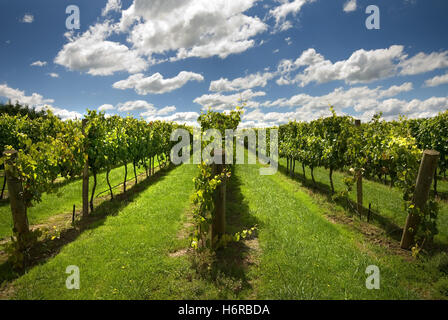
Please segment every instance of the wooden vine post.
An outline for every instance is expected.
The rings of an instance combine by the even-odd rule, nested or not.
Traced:
[[[362,170],[360,169],[358,169],[356,173],[357,181],[357,210],[360,217],[362,216],[363,206],[363,196],[362,177]],[[355,125],[360,131],[361,124],[361,120],[355,120]]]
[[[29,224],[27,216],[27,208],[25,202],[23,198],[23,188],[22,183],[18,176],[17,166],[16,165],[18,154],[16,150],[4,151],[5,161],[5,178],[7,181],[10,203],[14,227],[14,232],[17,232],[20,241],[21,238],[29,232]]]
[[[412,204],[419,209],[423,209],[428,199],[434,173],[437,167],[438,160],[440,153],[433,150],[425,150],[421,161],[416,183],[416,186],[412,200]],[[420,221],[420,216],[417,214],[409,213],[403,232],[400,246],[404,249],[409,249],[414,243],[414,237]]]
[[[84,155],[85,159],[82,177],[82,212],[83,218],[87,216],[89,212],[89,166],[88,161],[87,150],[84,150]],[[87,138],[85,131],[86,131],[87,119],[83,119],[82,122],[82,134]],[[87,146],[87,140],[84,145]]]
[[[215,191],[214,206],[215,210],[212,222],[211,234],[212,244],[214,239],[219,239],[225,234],[226,224],[226,214],[225,216],[226,208],[226,179],[224,179]],[[221,157],[222,161],[222,164],[218,164],[214,163],[212,166],[213,175],[218,175],[222,173],[225,167],[225,150],[215,150],[215,154]]]
[[[3,199],[4,194],[6,185],[6,178],[4,173],[3,178],[4,176],[3,183],[0,195],[0,200]]]

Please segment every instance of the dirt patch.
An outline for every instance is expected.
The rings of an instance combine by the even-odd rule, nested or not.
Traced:
[[[324,215],[329,221],[335,224],[339,224],[348,225],[351,229],[360,233],[371,243],[375,244],[384,248],[390,253],[401,256],[408,261],[415,261],[410,252],[401,248],[399,242],[396,241],[388,237],[386,232],[380,228],[374,225],[361,221],[357,221],[353,218],[339,214],[340,215],[328,214],[328,213]],[[365,246],[361,246],[365,249]]]
[[[401,256],[402,257],[409,261],[413,261],[414,259],[411,255],[409,251],[401,249],[399,242],[396,241],[388,237],[386,232],[380,228],[374,225],[364,222],[360,221],[356,221],[350,217],[338,215],[326,215],[326,218],[330,221],[337,224],[342,224],[347,225],[353,230],[357,232],[362,234],[370,243],[375,244],[384,248],[390,253]]]
[[[54,215],[49,218],[43,223],[30,226],[31,231],[32,230],[41,229],[46,229],[46,228],[50,229],[54,227],[58,228],[58,229],[67,227],[71,224],[72,220],[72,214],[74,213],[63,213],[65,214]],[[75,216],[80,216],[82,212],[80,211],[82,210],[76,210],[75,212]]]
[[[14,296],[15,291],[15,287],[10,283],[4,286],[4,288],[0,288],[0,300],[9,300],[10,298],[10,297]]]
[[[183,249],[179,250],[175,252],[169,254],[169,258],[170,257],[174,258],[187,255],[191,250],[189,249]]]
[[[242,262],[247,266],[255,265],[258,264],[258,258],[260,250],[260,246],[259,243],[258,238],[254,238],[252,239],[245,240],[244,239],[243,244],[249,248],[248,252],[247,253],[244,257]]]
[[[189,207],[185,210],[184,215],[184,219],[185,219],[182,226],[178,232],[177,237],[177,239],[181,240],[186,239],[190,236],[194,228],[193,213],[194,208],[194,204],[191,203]]]

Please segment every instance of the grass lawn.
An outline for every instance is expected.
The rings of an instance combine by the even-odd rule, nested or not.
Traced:
[[[212,256],[197,256],[188,251],[191,205],[190,197],[194,189],[192,179],[198,173],[195,165],[184,165],[167,172],[151,185],[140,192],[113,215],[93,226],[73,242],[65,246],[57,256],[34,268],[13,283],[12,290],[15,298],[28,299],[403,299],[417,299],[437,296],[433,285],[441,276],[441,257],[426,261],[415,260],[409,256],[393,254],[383,247],[372,242],[348,226],[332,223],[325,216],[333,206],[321,194],[311,195],[301,182],[290,178],[280,171],[275,176],[259,176],[258,166],[237,165],[228,186],[227,220],[229,233],[256,225],[259,234],[254,238],[234,244]],[[65,268],[71,264],[80,267],[81,290],[66,290],[65,285],[66,275]],[[365,268],[370,265],[379,266],[381,274],[381,290],[367,290]]]
[[[62,183],[55,193],[43,194],[41,202],[37,203],[32,207],[28,209],[28,217],[30,225],[41,224],[51,217],[60,214],[70,214],[75,203],[78,214],[82,209],[82,180],[78,179],[67,183]],[[13,222],[9,202],[5,201],[0,202],[0,240],[12,234]],[[106,173],[103,172],[97,175],[97,180],[96,195],[102,193],[99,197],[109,199],[108,186],[106,180]],[[123,182],[124,176],[124,166],[112,169],[109,178],[112,186],[115,186]],[[132,164],[128,164],[128,180],[134,178],[133,168]],[[122,187],[114,188],[114,194],[122,192]],[[143,167],[137,170],[137,175],[146,171]],[[91,176],[90,181],[90,192],[93,185],[93,179]],[[96,199],[95,204],[100,204],[102,199]]]
[[[145,190],[140,193],[115,216],[110,216],[98,226],[93,226],[82,234],[77,240],[65,246],[57,256],[43,265],[37,266],[14,283],[18,298],[35,299],[153,299],[182,294],[176,286],[169,286],[170,281],[180,276],[183,270],[189,267],[187,261],[171,258],[168,254],[180,247],[189,246],[185,241],[177,238],[177,234],[183,223],[183,215],[190,205],[190,196],[193,190],[192,177],[196,174],[197,167],[191,165],[178,167],[162,176]],[[66,268],[69,264],[80,267],[81,290],[69,290],[65,288]]]
[[[237,166],[237,174],[242,182],[241,191],[250,211],[260,223],[259,242],[261,253],[259,265],[251,270],[250,276],[255,279],[257,294],[257,298],[266,299],[410,299],[421,298],[432,292],[431,283],[440,276],[440,271],[434,266],[438,263],[433,261],[431,265],[418,262],[410,262],[400,256],[388,254],[382,247],[372,244],[360,234],[340,225],[334,224],[324,218],[325,207],[319,205],[317,200],[309,195],[299,182],[292,180],[280,172],[273,176],[260,176],[255,166]],[[365,286],[366,275],[365,270],[368,265],[378,265],[381,273],[381,290],[367,290]]]
[[[401,228],[404,226],[407,214],[403,209],[402,191],[398,188],[389,186],[373,181],[363,179],[363,203],[366,210],[371,202],[371,208],[376,215],[374,217],[375,222],[380,225],[395,238],[401,236]],[[439,232],[435,240],[446,246],[448,243],[448,202],[445,197],[448,193],[448,182],[445,180],[438,183],[438,192],[446,199],[439,202],[440,207],[438,219],[438,226]],[[329,171],[324,168],[314,168],[314,175],[316,182],[317,190],[328,196],[330,192]],[[310,169],[306,167],[306,181],[303,177],[301,164],[297,162],[295,170],[297,178],[307,186],[313,188],[314,186],[311,179]],[[346,175],[340,172],[334,172],[333,179],[336,192],[345,190],[343,179]],[[350,194],[350,199],[356,202],[356,185],[354,189]],[[280,163],[281,169],[286,168],[286,159],[280,159]]]

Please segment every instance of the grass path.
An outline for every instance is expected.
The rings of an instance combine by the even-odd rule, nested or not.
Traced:
[[[181,166],[172,170],[140,194],[115,216],[111,216],[101,225],[86,231],[74,242],[64,247],[58,255],[44,264],[36,267],[15,282],[13,286],[18,298],[30,299],[154,299],[169,296],[178,289],[169,285],[169,280],[178,276],[178,272],[187,266],[185,261],[170,258],[168,253],[186,245],[185,241],[177,240],[177,233],[182,225],[184,211],[189,207],[191,193],[193,189],[192,178],[196,171],[196,166]],[[67,275],[65,271],[68,265],[76,265],[80,268],[81,290],[68,290],[65,286]]]
[[[250,277],[256,279],[257,298],[266,299],[418,299],[430,289],[428,285],[435,273],[424,271],[419,263],[411,263],[398,256],[387,255],[380,247],[367,243],[361,234],[353,232],[342,226],[333,224],[324,218],[323,208],[316,204],[313,198],[305,192],[299,183],[287,177],[280,172],[273,176],[260,176],[256,166],[237,165],[236,173],[242,183],[241,192],[251,213],[259,222],[259,239],[261,254],[259,265],[251,270]],[[381,273],[381,290],[367,290],[365,286],[366,277],[365,270],[368,265],[378,265]]]
[[[78,179],[61,185],[55,193],[43,194],[41,202],[37,203],[32,207],[28,209],[28,217],[30,225],[39,224],[58,214],[71,213],[75,203],[77,211],[80,211],[82,206],[82,180]],[[0,204],[0,240],[12,234],[12,229],[13,225],[11,211],[9,202],[3,201]],[[115,186],[123,182],[124,176],[124,166],[112,169],[109,177],[112,186]],[[106,178],[106,173],[103,172],[97,175],[97,182],[96,195],[108,189]],[[128,174],[127,179],[132,179],[134,176],[132,164],[128,164]],[[114,194],[122,191],[122,187],[114,188]],[[137,170],[137,175],[142,173],[146,170],[142,167]],[[90,178],[90,188],[92,188],[94,178]],[[106,192],[100,196],[108,197],[110,193]],[[102,202],[96,199],[95,204]]]
[[[398,231],[397,237],[401,236],[401,230],[397,231],[397,227],[402,228],[405,223],[407,215],[403,208],[402,191],[396,187],[392,187],[373,181],[363,179],[363,197],[364,207],[367,209],[370,202],[372,205],[372,210],[378,214],[378,218],[376,222],[381,225],[390,232]],[[438,182],[438,187],[440,194],[446,199],[439,202],[440,210],[438,216],[438,224],[439,234],[434,239],[444,245],[448,245],[448,202],[446,198],[448,195],[448,183],[445,179]],[[329,170],[320,167],[314,169],[314,174],[316,182],[317,188],[326,195],[330,194]],[[308,187],[315,188],[311,180],[310,169],[306,166],[306,178],[304,181],[301,164],[296,162],[296,174],[301,181]],[[342,191],[346,188],[343,180],[347,175],[336,170],[333,175],[334,184],[336,192]],[[351,200],[356,201],[356,186],[349,195]],[[286,166],[286,159],[280,159],[280,164],[284,169]]]
[[[12,284],[13,297],[23,299],[417,299],[430,297],[433,292],[433,284],[440,275],[437,265],[428,265],[392,254],[380,246],[371,243],[361,234],[344,225],[334,224],[325,218],[327,207],[307,192],[301,183],[286,176],[281,171],[272,176],[259,176],[259,166],[237,165],[228,189],[228,231],[234,233],[257,223],[259,232],[256,238],[232,245],[212,258],[212,265],[204,272],[199,271],[197,263],[185,249],[189,246],[186,233],[191,205],[190,196],[194,189],[192,179],[198,170],[194,165],[183,165],[168,172],[134,198],[115,215],[83,232],[77,240],[65,246],[57,256],[34,268]],[[80,268],[81,290],[69,290],[65,288],[66,268],[71,264]],[[378,266],[381,273],[381,290],[367,290],[365,268],[370,265]]]

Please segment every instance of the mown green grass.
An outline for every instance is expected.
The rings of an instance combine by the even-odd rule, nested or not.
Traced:
[[[196,172],[196,166],[185,165],[176,168],[162,177],[137,196],[115,216],[110,216],[99,226],[86,231],[74,242],[68,245],[55,257],[43,265],[34,268],[14,283],[18,299],[153,299],[188,295],[175,286],[175,279],[187,272],[190,266],[186,258],[171,258],[168,253],[188,245],[185,239],[178,239],[177,234],[182,226],[184,212],[190,207],[190,196],[193,190],[192,179]],[[65,286],[67,275],[65,271],[68,265],[76,265],[80,268],[81,290],[68,290]],[[189,292],[193,292],[195,288],[191,287]]]
[[[236,245],[220,253],[214,264],[203,275],[194,264],[203,262],[200,257],[196,261],[192,252],[186,253],[190,245],[188,235],[190,227],[185,225],[191,218],[191,195],[194,190],[193,179],[198,173],[196,165],[183,165],[168,173],[134,198],[132,202],[96,227],[84,232],[77,240],[67,246],[55,257],[44,264],[35,267],[12,284],[16,299],[242,299],[250,296],[253,291],[244,279],[247,270],[239,265],[242,253]],[[65,268],[70,265],[76,265],[80,268],[81,290],[68,290],[65,286],[66,277]],[[239,213],[241,197],[230,188],[228,212],[230,219],[240,220]],[[228,230],[238,229],[241,222],[230,222]],[[237,187],[237,183],[233,181],[229,185]],[[252,223],[250,219],[241,223]]]
[[[367,210],[370,202],[372,210],[380,215],[380,224],[388,226],[389,232],[401,232],[398,229],[403,227],[407,216],[403,206],[403,195],[401,190],[396,187],[391,187],[375,181],[363,179],[363,205]],[[438,218],[438,225],[439,233],[435,239],[445,245],[448,244],[448,200],[439,201],[440,208]],[[314,175],[318,188],[330,196],[330,191],[329,170],[322,168],[314,168]],[[347,175],[341,172],[334,172],[333,179],[336,192],[343,191],[346,187],[343,180]],[[438,191],[443,195],[448,193],[448,183],[445,179],[438,182]],[[306,166],[306,185],[312,187],[313,184],[311,180],[310,169]],[[303,176],[301,164],[297,162],[295,170],[298,176]],[[350,194],[350,199],[356,202],[356,187]],[[280,159],[280,165],[286,168],[286,159]]]
[[[228,185],[228,232],[234,232],[258,224],[258,236],[252,240],[258,243],[247,248],[248,242],[232,245],[218,253],[208,271],[198,272],[191,254],[183,252],[189,245],[186,222],[191,212],[191,195],[194,190],[192,179],[198,173],[195,165],[184,165],[166,173],[120,208],[117,213],[94,225],[73,242],[65,246],[57,256],[34,268],[13,283],[14,298],[23,299],[255,299],[417,299],[431,297],[434,292],[434,283],[441,277],[439,261],[408,261],[367,240],[364,236],[346,226],[332,223],[325,218],[327,206],[320,205],[318,199],[308,194],[301,182],[290,178],[281,172],[271,176],[259,176],[259,166],[236,165],[234,175]],[[365,268],[370,265],[379,266],[381,274],[381,290],[367,290]],[[69,290],[64,286],[68,275],[64,272],[69,264],[80,267],[81,290]]]
[[[49,218],[57,214],[70,213],[73,209],[73,205],[76,205],[77,210],[80,210],[82,206],[82,180],[78,179],[60,186],[55,193],[43,194],[41,202],[37,203],[27,211],[30,225],[42,223]],[[12,234],[13,222],[9,202],[5,201],[0,203],[0,240]],[[124,176],[124,166],[112,170],[109,177],[112,186],[115,186],[123,182]],[[108,186],[106,180],[106,173],[103,172],[97,175],[97,185],[95,195],[108,190]],[[128,180],[134,178],[133,168],[132,164],[128,164]],[[121,192],[123,188],[119,187],[114,189],[114,193]],[[144,172],[144,167],[137,169],[137,174]],[[93,185],[93,178],[90,178],[90,192]],[[108,196],[110,192],[105,192],[100,196]]]
[[[250,275],[256,280],[258,293],[257,297],[263,299],[415,299],[422,298],[414,289],[430,290],[428,283],[436,277],[437,271],[423,271],[420,263],[409,263],[398,256],[386,255],[381,248],[365,242],[361,234],[353,232],[342,226],[331,223],[323,217],[323,208],[317,205],[311,196],[307,194],[298,182],[294,181],[279,173],[273,176],[264,177],[259,175],[257,167],[251,166],[238,166],[236,171],[243,183],[241,189],[252,214],[260,221],[259,241],[262,253],[259,267],[252,270]],[[365,286],[366,277],[365,270],[368,265],[378,265],[381,273],[381,290],[368,290]],[[363,251],[361,247],[368,248]]]

